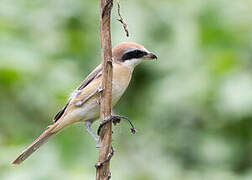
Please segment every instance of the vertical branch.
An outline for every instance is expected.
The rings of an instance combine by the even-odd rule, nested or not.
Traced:
[[[102,88],[103,90],[101,94],[100,118],[101,122],[107,119],[111,116],[111,106],[112,84],[112,58],[111,41],[110,22],[111,10],[113,6],[113,0],[100,0],[100,36],[102,55],[103,74],[102,77]],[[100,139],[99,158],[99,162],[104,162],[108,157],[110,153],[112,147],[111,146],[112,126],[110,121],[102,127],[100,133]],[[108,180],[110,177],[110,161],[106,161],[101,167],[97,167],[96,174],[96,180]]]

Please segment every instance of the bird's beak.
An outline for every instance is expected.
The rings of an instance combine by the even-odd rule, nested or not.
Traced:
[[[149,59],[157,59],[157,56],[154,54],[150,52],[149,54],[148,52],[148,54],[144,56],[144,58]]]

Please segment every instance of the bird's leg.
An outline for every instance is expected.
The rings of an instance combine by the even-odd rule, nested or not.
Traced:
[[[122,119],[127,119],[131,126],[131,131],[134,135],[136,133],[136,129],[128,117],[125,116],[115,115],[113,109],[112,111],[112,115],[107,119],[106,119],[100,123],[100,125],[97,132],[98,136],[100,133],[100,131],[102,127],[103,126],[107,123],[112,121],[114,125],[121,122],[119,121]],[[107,159],[102,162],[100,162],[96,163],[95,167],[98,168],[99,168],[104,165],[104,163],[108,162],[113,156],[115,151],[114,150],[112,146],[111,147],[111,152],[109,153]]]
[[[100,146],[99,139],[92,129],[91,130],[92,121],[86,121],[84,124],[85,127],[89,134],[94,138],[97,143],[96,147],[99,148]]]
[[[112,121],[115,126],[116,124],[121,122],[119,121],[122,119],[123,119],[127,120],[131,126],[131,133],[135,134],[136,133],[136,129],[130,120],[127,116],[113,115],[111,116],[107,119],[106,119],[100,123],[100,125],[98,129],[97,133],[99,136],[101,128],[107,123]]]
[[[115,151],[114,150],[112,146],[111,147],[111,151],[108,155],[106,159],[102,162],[97,162],[95,165],[96,168],[98,168],[104,165],[104,163],[108,162],[109,161],[110,161],[113,156]]]

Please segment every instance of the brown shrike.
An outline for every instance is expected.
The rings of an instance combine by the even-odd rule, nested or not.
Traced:
[[[78,122],[84,122],[87,130],[95,139],[98,143],[98,138],[91,128],[91,124],[97,119],[99,118],[100,108],[99,102],[100,98],[101,87],[102,79],[102,66],[101,64],[93,70],[86,78],[78,88],[72,93],[63,109],[58,112],[54,118],[54,123],[47,128],[37,139],[20,154],[12,163],[16,165],[21,163],[47,141],[51,137],[67,126],[73,123]],[[156,55],[150,52],[141,45],[133,42],[123,42],[118,45],[112,50],[113,58],[112,62],[113,68],[112,95],[112,107],[116,104],[127,88],[131,79],[133,71],[136,65],[143,61],[151,59],[157,59]]]

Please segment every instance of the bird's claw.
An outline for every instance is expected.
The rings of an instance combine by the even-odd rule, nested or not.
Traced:
[[[113,115],[111,116],[107,119],[101,122],[97,132],[98,136],[100,133],[101,128],[107,123],[113,121],[111,122],[115,125],[119,123],[120,123],[121,119],[124,119],[128,121],[131,126],[131,133],[134,134],[137,132],[136,129],[130,120],[127,116]]]
[[[110,161],[114,154],[114,152],[115,152],[113,147],[111,145],[111,150],[108,155],[106,159],[102,162],[98,162],[95,164],[95,168],[99,168],[105,164],[106,162]]]

